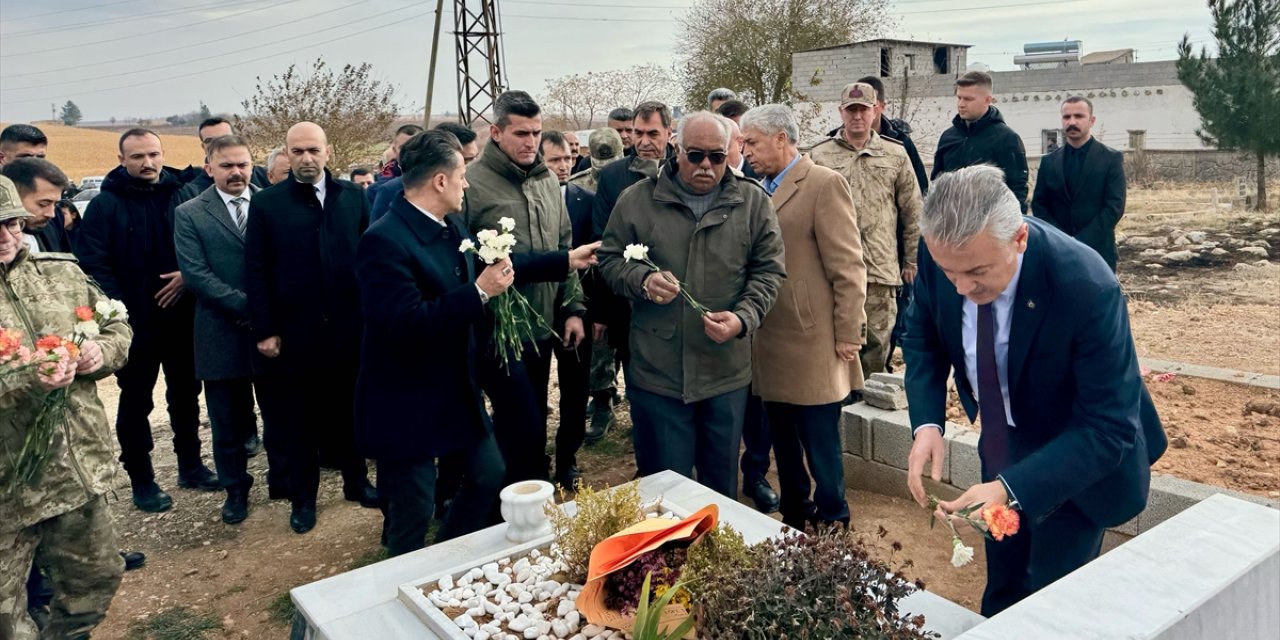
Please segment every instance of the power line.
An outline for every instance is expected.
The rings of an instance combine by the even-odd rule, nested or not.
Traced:
[[[160,29],[151,29],[142,34],[133,34],[102,40],[65,45],[61,45],[45,49],[24,51],[6,54],[0,54],[0,59],[33,55],[50,52],[60,52],[72,49],[95,45],[135,39],[143,35],[150,37],[155,34],[206,25],[211,23],[229,19],[248,14],[273,8],[280,5],[263,4],[260,6],[224,16]]]
[[[955,8],[922,10],[903,12],[899,12],[898,15],[913,15],[958,12],[971,12],[985,10],[1028,7],[1047,5],[1062,5],[1078,3],[1087,0],[1048,0],[1050,1],[1030,2],[1013,4]]]
[[[413,5],[407,5],[351,21],[278,40],[268,44],[276,44],[310,37],[323,32],[344,28],[413,7]],[[164,69],[191,65],[189,60],[182,59],[174,62],[149,68],[102,75],[95,75],[93,80],[126,76],[152,72]],[[6,89],[12,91],[25,91],[50,88],[52,87],[80,83],[78,79],[39,85]],[[242,51],[252,51],[268,45],[261,45],[245,49]],[[296,2],[301,0],[289,0],[289,2]]]
[[[134,22],[150,18],[193,12],[206,9],[219,8],[225,8],[258,3],[260,0],[242,0],[238,2],[223,2],[193,7],[126,16],[111,20],[96,20],[68,25],[61,25],[41,29],[24,31],[18,34],[10,33],[0,34],[8,38],[20,38],[96,27],[128,22]]]
[[[15,78],[53,74],[65,71],[80,70],[84,68],[116,63],[141,58],[148,58],[165,53],[182,50],[189,50],[206,45],[233,39],[277,28],[287,24],[291,26],[301,21],[315,18],[353,7],[358,5],[343,5],[336,8],[290,20],[290,22],[272,25],[200,42],[184,44],[179,46],[130,56],[92,62],[84,65],[74,65],[60,68],[6,75],[0,73],[0,77]],[[315,32],[276,41],[281,42],[315,34]],[[287,5],[300,0],[287,0],[275,7]],[[390,11],[365,17],[368,18],[384,15]]]
[[[191,79],[199,75],[232,68],[316,47],[326,46],[332,43],[386,28],[403,24],[404,20],[426,16],[434,12],[432,8],[388,23],[329,39],[323,42],[314,43],[303,46],[217,67],[154,79],[126,85],[121,85],[88,91],[77,91],[77,96],[94,94],[151,85],[177,79]],[[0,104],[20,104],[34,102],[44,102],[61,100],[64,96],[49,96],[45,97],[0,102]],[[401,8],[411,8],[411,5]]]
[[[81,11],[92,9],[100,9],[117,5],[137,2],[140,0],[118,0],[117,2],[113,2],[90,6],[64,9],[14,18],[10,18],[6,17],[6,21],[10,23],[48,16]]]

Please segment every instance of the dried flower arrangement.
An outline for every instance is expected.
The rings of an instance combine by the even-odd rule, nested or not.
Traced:
[[[582,584],[586,581],[591,553],[597,544],[624,529],[645,519],[642,499],[639,492],[638,483],[633,481],[615,488],[597,491],[584,484],[578,486],[576,498],[576,512],[571,516],[559,505],[547,505],[546,511],[551,522],[559,558],[567,568],[567,580],[575,584]],[[560,488],[562,501],[564,497],[564,489]]]

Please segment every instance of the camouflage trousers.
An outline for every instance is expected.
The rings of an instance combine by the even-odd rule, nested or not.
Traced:
[[[103,619],[120,583],[125,563],[120,555],[114,526],[104,497],[99,496],[82,507],[17,531],[0,531],[0,640],[20,640],[86,638]],[[49,626],[40,633],[27,611],[26,581],[34,561],[47,570],[54,589]]]
[[[589,387],[592,396],[605,393],[612,394],[616,392],[616,353],[614,348],[610,345],[606,334],[602,340],[594,341],[592,345]]]
[[[884,372],[891,343],[891,335],[896,321],[897,307],[896,297],[898,287],[869,283],[864,307],[867,319],[867,332],[866,341],[860,352],[860,361],[864,377],[869,378],[873,373]]]

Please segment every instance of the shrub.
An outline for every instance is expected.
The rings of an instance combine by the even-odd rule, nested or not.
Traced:
[[[578,584],[584,584],[587,578],[591,552],[599,542],[644,519],[642,502],[637,483],[633,481],[610,490],[596,491],[584,484],[579,486],[576,498],[576,513],[571,516],[559,505],[547,505],[546,512],[551,522],[560,558],[568,568],[568,581]]]

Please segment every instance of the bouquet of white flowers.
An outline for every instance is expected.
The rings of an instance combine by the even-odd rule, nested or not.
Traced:
[[[495,316],[494,337],[495,355],[499,356],[505,369],[511,357],[521,360],[522,343],[528,341],[535,344],[535,325],[545,329],[555,335],[554,331],[521,293],[513,286],[505,292],[490,299],[489,304]],[[479,245],[469,239],[462,240],[458,250],[463,253],[476,253],[485,264],[494,264],[508,258],[517,241],[512,233],[515,227],[515,221],[507,216],[499,219],[502,232],[494,229],[483,229],[476,234]]]
[[[648,258],[649,248],[643,244],[628,244],[624,250],[623,255],[627,262],[634,260],[644,264],[657,274],[663,270]],[[685,284],[663,273],[662,277],[669,282],[678,286],[680,293],[694,310],[698,311],[702,315],[710,314],[710,309],[695,300],[688,291]]]

